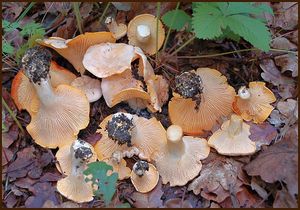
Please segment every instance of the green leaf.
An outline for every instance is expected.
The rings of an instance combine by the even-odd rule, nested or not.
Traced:
[[[43,36],[45,35],[45,30],[41,24],[33,22],[31,22],[27,24],[22,27],[22,31],[20,33],[23,37],[26,36],[30,36],[34,34],[39,34]]]
[[[229,29],[229,27],[227,27],[224,31],[223,29],[223,33],[220,37],[216,38],[219,40],[227,38],[235,41],[238,42],[240,41],[240,36],[236,34]]]
[[[86,182],[91,181],[92,181],[93,185],[95,185],[99,188],[95,191],[94,192],[95,196],[103,198],[104,202],[107,207],[111,201],[112,198],[115,193],[116,189],[116,183],[118,179],[118,174],[116,173],[115,172],[108,176],[107,173],[109,171],[113,171],[113,167],[109,165],[102,161],[100,162],[95,162],[88,164],[88,168],[82,173],[87,176],[92,175],[92,179],[86,178]]]
[[[264,51],[268,51],[270,50],[270,46],[269,44],[271,40],[271,35],[264,23],[256,19],[247,16],[241,15],[234,15],[226,18],[225,21],[226,24],[234,33],[239,35],[243,37],[246,41],[250,42],[253,46],[258,48]]]
[[[179,10],[175,11],[177,10],[172,10],[166,13],[162,16],[162,20],[164,24],[168,26],[170,28],[177,31],[181,30],[184,26],[188,26],[187,28],[191,29],[191,17],[186,13],[182,10],[177,9]]]
[[[115,207],[117,208],[131,208],[131,205],[128,203],[122,203],[124,204],[120,204]]]
[[[2,28],[3,28],[5,33],[13,31],[13,30],[18,28],[19,27],[19,23],[17,22],[15,22],[11,23],[6,20],[3,20],[2,23]]]
[[[2,53],[8,54],[9,55],[13,55],[14,51],[14,47],[9,43],[3,39],[2,40]]]
[[[267,12],[272,14],[273,12],[271,8],[264,4],[265,5],[255,5],[249,2],[230,2],[228,8],[224,11],[224,15],[228,15],[241,14],[251,14],[258,15],[264,12]]]

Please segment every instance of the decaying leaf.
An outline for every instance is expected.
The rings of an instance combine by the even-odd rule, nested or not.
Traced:
[[[172,198],[174,199],[170,199],[165,202],[164,207],[165,208],[193,208],[192,204],[188,201],[190,200],[186,200],[179,198]]]
[[[277,134],[277,129],[268,123],[265,122],[261,124],[256,124],[251,122],[247,123],[250,125],[250,130],[251,136],[250,134],[249,138],[256,143],[256,146],[259,151],[262,145],[268,145],[274,140],[278,133]]]
[[[297,56],[294,54],[284,54],[286,55],[277,56],[275,57],[275,61],[276,65],[281,67],[281,72],[290,71],[292,72],[292,77],[297,77],[298,75],[298,56]]]
[[[296,208],[298,207],[296,198],[290,194],[287,190],[288,189],[283,188],[282,190],[276,192],[275,200],[273,204],[273,208]]]
[[[265,187],[266,183],[254,176],[254,177],[251,178],[251,189],[256,191],[259,196],[265,200],[267,200],[268,196],[268,194],[266,190],[265,191]]]
[[[289,41],[287,38],[283,37],[277,37],[272,41],[271,45],[273,48],[278,49],[292,50],[296,50],[297,48],[297,46]]]
[[[58,14],[56,13],[60,12],[63,13],[65,16],[72,7],[71,2],[44,2],[46,10],[50,13]]]
[[[298,24],[298,3],[294,2],[280,2],[276,5],[275,16],[275,20],[274,25],[275,27],[279,27],[285,30],[293,30]]]

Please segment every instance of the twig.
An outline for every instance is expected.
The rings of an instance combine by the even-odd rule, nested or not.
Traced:
[[[155,39],[156,43],[156,56],[155,60],[157,64],[158,60],[158,53],[159,55],[158,50],[158,27],[159,23],[160,9],[160,2],[157,2],[157,7],[156,11],[157,9],[156,13],[157,11],[156,20],[156,41]]]
[[[23,19],[32,7],[34,6],[35,2],[31,2],[29,5],[22,13],[18,18],[16,21],[17,22],[18,22]]]
[[[78,27],[80,34],[83,34],[83,30],[82,25],[83,27],[81,15],[80,13],[79,6],[80,3],[78,2],[73,2],[72,5],[73,5],[73,9],[75,14]]]

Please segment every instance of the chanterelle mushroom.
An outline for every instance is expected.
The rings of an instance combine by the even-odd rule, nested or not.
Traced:
[[[188,181],[192,179],[198,175],[202,167],[201,161],[199,160],[205,159],[208,155],[210,150],[205,139],[195,137],[187,136],[183,136],[183,132],[180,126],[176,125],[171,125],[167,130],[167,137],[168,141],[166,145],[160,149],[160,151],[155,154],[154,158],[156,166],[160,175],[161,175],[163,184],[170,182],[170,186],[181,186],[185,185]]]
[[[121,23],[119,24],[117,23],[113,17],[110,16],[106,18],[105,23],[110,32],[113,33],[113,34],[116,39],[117,40],[125,36],[127,32],[127,27],[126,25]]]
[[[137,16],[130,21],[128,25],[128,30],[127,35],[129,40],[129,44],[140,47],[144,52],[150,55],[157,53],[156,50],[156,32],[158,29],[158,43],[157,50],[159,50],[162,45],[164,41],[165,35],[165,31],[162,24],[160,20],[158,20],[158,28],[156,27],[157,25],[157,20],[154,15],[148,14],[142,14]]]
[[[62,179],[57,182],[57,189],[61,194],[69,199],[79,203],[91,201],[93,198],[93,188],[91,182],[86,182],[83,173],[85,169],[87,164],[93,156],[93,152],[91,146],[85,142],[81,141],[75,141],[71,147],[72,166],[71,173],[67,177]]]
[[[19,110],[27,110],[30,114],[31,112],[30,108],[32,100],[37,97],[37,94],[33,84],[30,81],[25,75],[23,70],[20,70],[14,78],[12,82],[11,93],[11,95],[16,105]],[[63,84],[70,85],[72,81],[76,78],[76,75],[75,75],[66,69],[60,66],[55,62],[51,61],[49,74],[50,76],[50,80],[51,84],[55,89],[58,85]]]
[[[131,181],[137,191],[142,193],[146,193],[154,189],[158,182],[159,178],[159,174],[154,165],[151,164],[145,161],[137,161],[134,165],[131,174],[130,179],[131,177]]]
[[[232,105],[235,95],[235,91],[231,86],[227,84],[227,80],[225,76],[222,76],[220,72],[214,69],[206,68],[198,68],[197,71],[191,71],[183,73],[175,78],[176,87],[173,93],[173,97],[169,103],[168,107],[169,109],[169,116],[172,123],[181,126],[185,134],[197,135],[202,133],[206,130],[209,131],[220,117],[229,115],[232,111]]]
[[[209,138],[208,145],[216,149],[219,154],[231,156],[248,155],[255,153],[256,149],[256,145],[255,142],[251,141],[249,137],[250,135],[250,127],[248,124],[244,123],[242,118],[238,115],[232,114],[230,120],[224,122],[219,130],[213,133],[213,135]]]
[[[70,145],[76,138],[77,133],[88,125],[89,121],[89,103],[84,93],[81,91],[69,85],[58,85],[54,90],[50,82],[49,74],[49,70],[51,58],[51,53],[47,50],[41,47],[35,47],[26,51],[26,52],[22,59],[22,64],[25,74],[33,84],[37,94],[37,97],[33,98],[31,102],[31,121],[27,128],[27,130],[36,143],[44,147],[52,148],[61,147],[65,145]]]
[[[99,80],[98,79],[94,79],[88,76],[84,75],[81,76],[72,81],[71,85],[83,91],[87,97],[90,103],[94,102],[101,98],[102,94],[101,88],[101,84]]]
[[[240,88],[233,104],[233,108],[234,112],[241,116],[244,120],[248,121],[252,120],[256,123],[261,123],[265,121],[271,113],[274,108],[271,104],[276,101],[276,99],[272,91],[266,87],[264,82],[249,82],[249,89],[244,86]]]
[[[148,119],[127,113],[118,112],[105,118],[100,124],[100,129],[98,130],[102,135],[101,141],[100,139],[95,146],[95,150],[98,156],[104,159],[106,158],[110,158],[114,152],[119,151],[124,152],[132,150],[132,147],[136,147],[139,151],[139,158],[144,159],[151,160],[152,154],[158,150],[162,146],[166,144],[166,140],[165,131],[161,123],[154,118]]]
[[[60,148],[59,149],[56,154],[55,156],[58,162],[58,163],[56,166],[58,170],[62,173],[66,175],[70,175],[72,170],[73,164],[72,162],[73,158],[73,143],[70,147],[70,145],[66,145]],[[74,144],[78,145],[82,145],[82,147],[89,148],[92,152],[92,157],[87,160],[86,163],[95,162],[97,159],[97,155],[94,150],[93,146],[86,142],[80,139],[77,140],[76,139]]]

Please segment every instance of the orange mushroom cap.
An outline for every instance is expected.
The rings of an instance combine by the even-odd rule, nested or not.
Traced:
[[[274,108],[271,104],[276,101],[276,99],[272,91],[266,87],[264,82],[249,82],[249,88],[243,87],[240,88],[238,96],[235,97],[235,101],[233,103],[233,108],[234,112],[241,116],[244,120],[248,121],[252,120],[256,123],[261,123],[265,121],[271,113]]]
[[[229,115],[232,111],[232,104],[234,100],[235,92],[231,86],[227,84],[227,80],[225,76],[222,76],[220,72],[214,69],[206,68],[198,68],[197,71],[191,71],[188,73],[194,73],[200,76],[202,83],[198,85],[202,86],[202,92],[200,95],[200,103],[197,108],[197,102],[189,98],[185,98],[178,94],[173,92],[173,97],[169,103],[168,107],[169,109],[169,116],[172,123],[178,125],[182,127],[184,133],[192,135],[197,135],[202,133],[206,130],[210,130],[216,122],[220,117]]]
[[[58,37],[51,37],[47,39],[40,40],[39,38],[37,41],[38,43],[44,46],[52,48],[65,58],[73,65],[76,70],[82,74],[84,73],[85,69],[82,63],[83,58],[86,51],[90,46],[102,43],[110,42],[114,42],[116,41],[111,32],[94,32],[92,33],[87,33],[74,37],[76,38],[66,40]]]
[[[33,98],[37,97],[36,91],[33,84],[30,81],[25,75],[23,70],[20,70],[14,78],[12,82],[11,93],[13,99],[15,103],[19,110],[27,110],[30,114],[31,101],[32,103]],[[51,61],[49,75],[50,73],[50,81],[52,85],[54,88],[61,84],[65,84],[70,85],[71,83],[76,77],[75,75],[66,69],[58,65],[55,61]]]
[[[255,153],[256,149],[256,145],[255,142],[251,141],[249,137],[250,135],[250,127],[248,124],[244,123],[242,118],[238,115],[232,114],[231,118],[223,123],[220,129],[213,133],[213,134],[208,141],[208,145],[216,149],[219,154],[231,156],[248,155]]]
[[[158,29],[157,28],[157,18],[154,16],[150,14],[142,14],[137,16],[130,21],[128,25],[128,29],[127,34],[129,40],[129,44],[140,47],[143,51],[150,55],[157,53],[156,50],[156,31],[158,30],[158,38],[157,37],[158,44],[157,49],[158,51],[161,47],[164,41],[165,37],[165,31],[163,27],[163,25],[159,19],[158,22]]]
[[[180,126],[176,125],[171,125],[167,130],[168,143],[157,152],[154,157],[155,163],[160,175],[161,175],[163,184],[170,182],[170,186],[181,186],[185,185],[188,181],[196,177],[199,173],[202,167],[201,161],[200,160],[204,159],[208,156],[210,149],[205,139],[195,137],[187,136],[182,137],[183,132]]]
[[[101,140],[96,143],[95,148],[97,155],[103,158],[110,158],[114,152],[119,151],[124,152],[131,151],[134,146],[139,150],[139,158],[144,159],[151,160],[153,153],[159,150],[160,147],[166,144],[166,140],[165,131],[161,123],[154,118],[148,119],[127,113],[118,112],[105,118],[100,124],[100,130],[96,130],[102,134]],[[111,127],[107,127],[110,122]],[[112,140],[114,135],[116,140]],[[112,138],[109,137],[111,134]],[[127,137],[125,140],[125,135]]]

